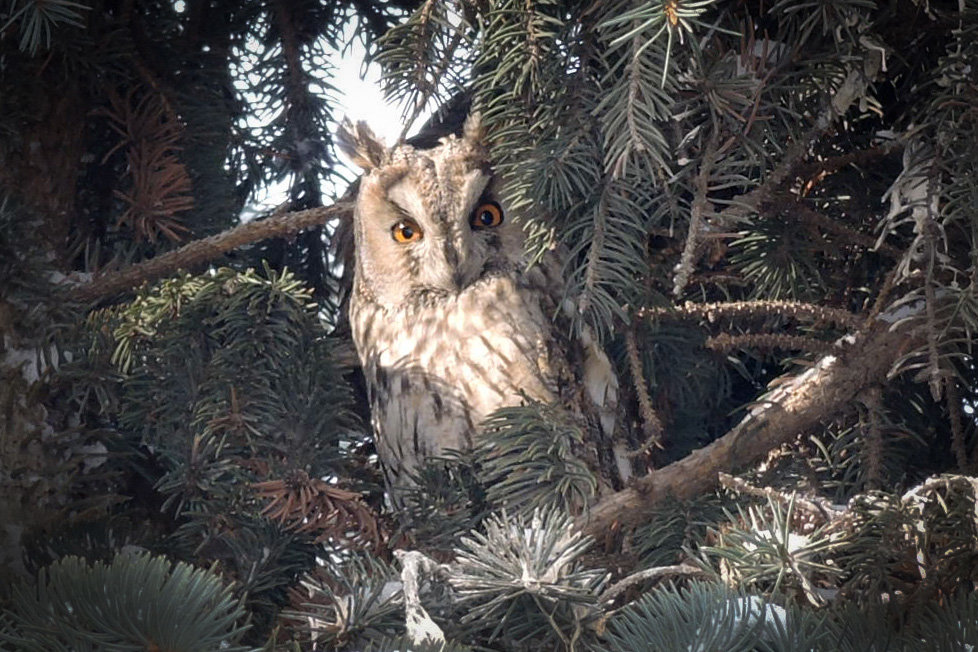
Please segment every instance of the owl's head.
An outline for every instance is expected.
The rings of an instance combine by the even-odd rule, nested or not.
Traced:
[[[468,118],[461,136],[444,137],[436,147],[422,150],[404,144],[390,151],[362,124],[343,123],[337,141],[346,154],[364,170],[354,215],[357,291],[388,307],[425,300],[454,297],[485,277],[515,269],[521,263],[523,235],[520,227],[511,219],[489,164],[478,117]]]

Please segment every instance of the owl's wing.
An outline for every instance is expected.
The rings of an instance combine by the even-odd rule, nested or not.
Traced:
[[[620,481],[626,484],[632,475],[631,462],[627,454],[629,448],[617,431],[617,423],[619,403],[619,385],[616,373],[607,355],[594,338],[588,326],[583,325],[581,337],[584,350],[584,355],[582,381],[587,394],[597,410],[600,427],[606,440],[611,443],[611,451]]]
[[[619,383],[614,367],[587,324],[582,324],[578,330],[580,352],[581,382],[589,400],[594,407],[604,441],[609,442],[615,467],[622,483],[626,483],[632,475],[631,463],[627,453],[627,445],[618,431]],[[552,250],[545,254],[536,267],[537,271],[533,275],[535,284],[544,291],[552,308],[551,315],[558,314],[569,321],[574,318],[575,304],[565,293],[563,258],[560,251]]]

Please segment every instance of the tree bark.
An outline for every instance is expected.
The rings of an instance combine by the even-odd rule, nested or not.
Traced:
[[[865,390],[883,383],[894,364],[919,338],[905,328],[891,330],[888,323],[877,321],[862,333],[844,343],[838,343],[838,354],[824,356],[810,369],[781,383],[754,406],[738,425],[714,442],[663,468],[635,480],[629,487],[600,499],[581,520],[580,525],[586,533],[599,537],[616,523],[625,527],[639,524],[656,508],[668,501],[686,500],[713,489],[721,472],[731,473],[758,462],[773,449],[786,443],[825,420],[833,418]]]
[[[151,282],[172,274],[180,269],[192,269],[213,260],[238,247],[270,238],[292,236],[305,229],[321,225],[331,219],[353,211],[352,201],[341,200],[330,206],[293,212],[247,223],[213,236],[191,242],[181,248],[130,266],[119,271],[107,274],[70,289],[71,298],[84,302],[94,302],[134,288],[145,282]]]

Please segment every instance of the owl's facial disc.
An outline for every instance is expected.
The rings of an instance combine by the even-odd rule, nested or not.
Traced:
[[[405,177],[387,188],[386,196],[391,208],[389,228],[395,249],[392,255],[405,258],[405,276],[413,292],[432,292],[451,295],[461,292],[482,276],[490,259],[499,255],[500,237],[494,232],[505,224],[503,207],[486,192],[491,176],[480,170],[471,170],[457,176],[451,185],[440,183],[435,175],[424,178]]]
[[[372,169],[362,178],[354,221],[357,252],[356,281],[362,293],[379,304],[391,307],[421,305],[418,298],[452,301],[484,279],[522,269],[524,235],[518,223],[506,215],[506,203],[499,196],[484,150],[469,140],[448,137],[436,148],[420,150],[407,146],[395,150],[387,163]]]

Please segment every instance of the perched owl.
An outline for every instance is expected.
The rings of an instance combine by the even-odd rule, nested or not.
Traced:
[[[511,216],[505,190],[493,174],[477,117],[468,118],[461,136],[448,136],[430,150],[401,145],[390,152],[364,125],[345,123],[337,139],[348,156],[364,169],[354,214],[355,268],[349,320],[368,389],[376,446],[392,496],[408,485],[424,460],[449,449],[466,450],[479,438],[481,421],[496,409],[521,404],[525,396],[547,403],[559,401],[580,414],[590,413],[611,433],[619,389],[611,365],[596,343],[585,333],[583,342],[569,340],[567,329],[554,326],[563,298],[560,261],[553,254],[535,266],[528,266],[521,225]]]

